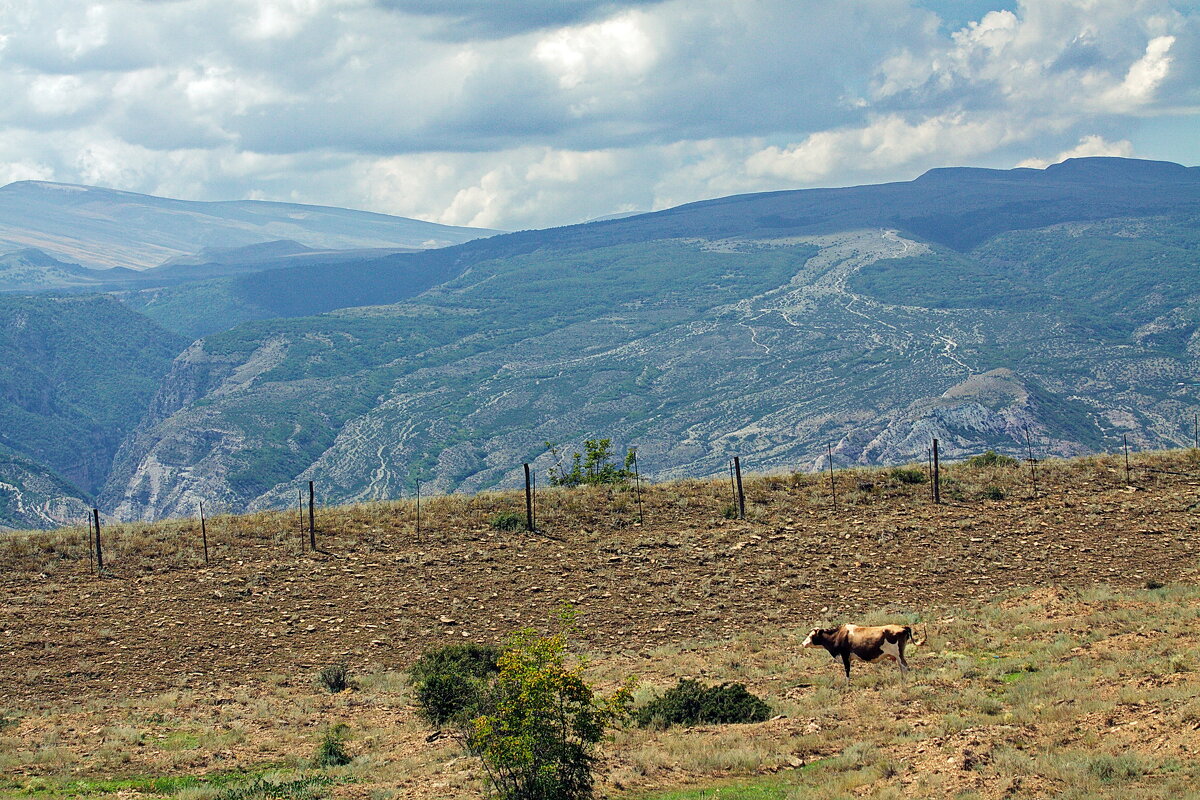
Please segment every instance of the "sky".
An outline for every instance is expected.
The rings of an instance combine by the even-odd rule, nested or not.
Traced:
[[[264,199],[358,208],[451,224],[514,230],[568,224],[615,213],[652,210],[734,193],[908,180],[937,166],[1043,166],[1072,156],[1119,155],[1200,164],[1200,0],[588,0],[0,0],[0,184],[31,179],[79,183],[195,200]]]

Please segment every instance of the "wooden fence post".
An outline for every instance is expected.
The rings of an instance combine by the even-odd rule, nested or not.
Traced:
[[[535,529],[533,510],[532,483],[530,465],[524,462],[525,493],[527,517],[526,524],[526,530],[532,533]]]
[[[638,518],[639,524],[644,524],[642,498],[640,484],[640,475],[638,467],[636,448],[631,448],[632,458],[635,477],[635,484],[638,507]]]
[[[1130,483],[1130,468],[1128,444],[1127,439],[1127,435],[1123,433],[1123,444],[1125,468],[1125,479],[1127,484]]]
[[[415,483],[416,495],[416,538],[419,543],[421,539],[420,510],[420,482],[418,478]]]
[[[836,488],[833,465],[832,448],[831,443],[827,443],[827,451],[829,474],[831,489],[831,506],[833,511],[836,511]]]
[[[206,567],[209,563],[209,552],[207,542],[205,517],[202,500],[199,503],[199,511],[201,527],[204,556],[204,560]]]
[[[102,575],[104,569],[102,549],[100,519],[97,507],[92,510],[95,528],[95,538],[97,566],[97,572]]]
[[[310,549],[315,553],[317,549],[315,535],[315,513],[314,509],[315,503],[315,490],[314,481],[308,481],[309,495],[309,505],[308,509],[309,519],[309,539]]]
[[[740,464],[740,458],[736,455],[733,460],[736,479],[737,495],[739,519],[745,519],[745,505],[741,471]]]
[[[92,516],[90,512],[86,514],[88,534],[89,560],[89,565],[91,569],[95,569],[95,546],[94,531],[92,523]]]
[[[1036,460],[1034,457],[1032,448],[1031,437],[1028,427],[1026,427],[1027,445],[1027,462],[1029,463],[1031,472],[1031,486],[1034,499],[1038,498],[1038,492],[1036,476]]]
[[[934,500],[935,504],[940,504],[941,500],[940,495],[940,475],[939,452],[939,444],[938,439],[934,438],[932,442],[933,476],[933,484]]]

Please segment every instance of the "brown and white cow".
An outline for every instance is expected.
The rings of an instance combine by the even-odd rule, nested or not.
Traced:
[[[814,627],[801,646],[824,648],[834,660],[841,660],[848,683],[850,674],[851,657],[867,662],[873,662],[885,657],[898,661],[902,676],[907,674],[909,667],[904,656],[905,646],[915,639],[911,627],[894,625],[874,626],[860,626],[852,624],[844,624],[835,628],[822,629]]]

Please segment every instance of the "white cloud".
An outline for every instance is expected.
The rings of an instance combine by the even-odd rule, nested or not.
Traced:
[[[1107,141],[1100,135],[1093,134],[1082,137],[1075,147],[1063,151],[1050,159],[1030,158],[1019,162],[1016,166],[1023,167],[1044,168],[1050,164],[1059,163],[1071,158],[1102,156],[1115,157],[1132,157],[1134,153],[1133,144],[1128,140],[1121,140],[1114,142]]]
[[[1034,154],[1138,149],[1138,133],[1165,115],[1196,115],[1200,102],[1200,10],[1181,0],[1019,0],[948,32],[921,0],[858,0],[853,3],[797,3],[793,0],[588,2],[586,13],[564,13],[555,0],[513,3],[499,10],[482,1],[456,5],[469,17],[449,40],[438,0],[179,0],[171,3],[136,0],[0,0],[0,177],[17,174],[203,199],[253,196],[353,206],[447,222],[516,228],[566,223],[630,208],[654,208],[737,192],[906,178],[932,166],[962,163],[1010,164]]]

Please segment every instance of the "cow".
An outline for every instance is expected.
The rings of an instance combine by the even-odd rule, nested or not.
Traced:
[[[885,657],[898,661],[902,677],[907,674],[909,667],[904,656],[905,647],[910,642],[916,644],[911,627],[895,625],[873,626],[860,626],[852,624],[845,624],[829,629],[813,628],[801,646],[825,649],[835,661],[840,659],[844,668],[847,683],[849,682],[851,657],[867,662],[873,662]]]

